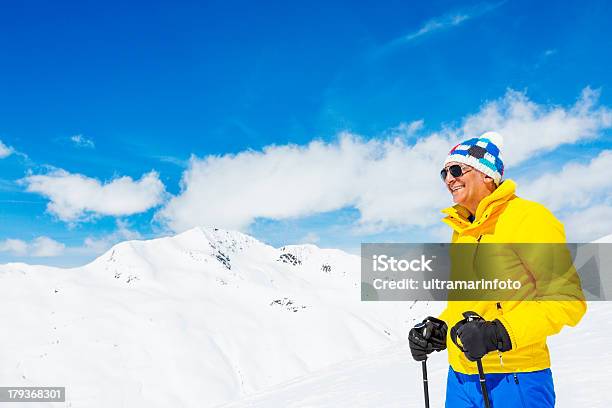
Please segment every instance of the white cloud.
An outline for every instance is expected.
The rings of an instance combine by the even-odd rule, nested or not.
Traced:
[[[114,245],[125,240],[129,240],[142,239],[141,234],[136,231],[129,229],[127,222],[121,220],[117,220],[117,228],[113,233],[100,237],[88,237],[85,239],[82,247],[73,249],[73,251],[82,254],[88,254],[99,255],[109,249]]]
[[[76,146],[82,148],[93,148],[96,146],[95,145],[94,141],[90,138],[88,138],[81,134],[77,134],[70,137],[70,141]]]
[[[313,232],[309,232],[303,237],[299,240],[300,243],[305,244],[315,244],[319,242],[320,238],[317,234]]]
[[[569,242],[590,242],[608,235],[609,237],[612,232],[612,206],[608,205],[595,205],[595,206],[572,213],[565,217],[564,222],[566,230],[566,234]]]
[[[612,207],[608,204],[612,203],[612,180],[608,175],[609,170],[612,166],[612,150],[604,150],[587,163],[570,162],[566,164],[558,171],[541,175],[533,180],[524,180],[519,183],[519,192],[522,197],[540,202],[554,212],[558,212],[566,227],[566,234],[569,241],[589,242],[612,233]]]
[[[31,256],[36,257],[50,257],[57,256],[62,254],[65,248],[64,244],[47,237],[42,236],[33,240],[30,246]]]
[[[165,193],[165,188],[157,173],[153,171],[143,175],[140,180],[134,181],[131,177],[123,176],[104,183],[96,179],[77,174],[72,174],[62,170],[54,170],[47,174],[41,175],[30,175],[20,181],[26,185],[26,191],[41,194],[50,200],[47,206],[48,211],[64,221],[78,221],[90,216],[102,215],[117,216],[129,215],[143,212],[160,204],[163,200]]]
[[[525,180],[518,183],[520,195],[544,204],[553,211],[564,209],[584,208],[612,196],[612,178],[608,175],[612,165],[612,150],[604,150],[597,156],[587,163],[570,162],[562,166],[560,170],[542,175],[532,180]]]
[[[63,254],[65,248],[64,244],[45,236],[40,236],[29,242],[17,239],[7,239],[3,241],[0,241],[0,252],[8,252],[15,256],[44,257],[54,257]]]
[[[201,159],[193,158],[182,179],[182,193],[170,201],[156,217],[175,230],[182,230],[195,225],[220,225],[226,228],[244,229],[257,217],[280,219],[303,216],[353,206],[361,210],[361,223],[382,225],[399,223],[423,225],[437,217],[432,210],[434,205],[444,202],[445,194],[438,177],[438,169],[450,144],[447,138],[435,135],[409,146],[399,139],[384,141],[374,140],[366,141],[346,132],[334,143],[312,142],[305,146],[270,146],[260,152],[246,151],[236,155],[210,156]]]
[[[4,252],[16,257],[31,258],[51,258],[73,260],[77,259],[83,264],[89,261],[94,257],[100,256],[114,245],[127,240],[141,239],[143,238],[141,234],[129,228],[127,222],[118,219],[116,223],[117,227],[116,230],[108,234],[94,237],[92,236],[87,237],[80,246],[69,246],[45,236],[40,236],[30,241],[26,241],[19,239],[12,239],[0,240],[0,253]]]
[[[0,241],[0,252],[8,252],[14,255],[21,256],[27,254],[28,250],[28,245],[25,241],[17,239],[8,239]]]
[[[6,146],[1,140],[0,142],[0,159],[2,159],[7,157],[14,153],[14,149],[10,148],[12,147]]]
[[[509,90],[503,98],[488,103],[476,114],[466,118],[462,127],[463,133],[467,135],[479,135],[485,131],[493,129],[505,136],[503,154],[505,166],[517,165],[536,154],[554,150],[558,146],[565,144],[571,144],[583,140],[595,138],[601,131],[612,127],[612,110],[607,107],[598,105],[599,92],[586,87],[582,92],[576,103],[572,107],[564,108],[560,106],[540,105],[529,100],[525,93]]]
[[[430,134],[411,141],[402,136],[367,140],[345,132],[334,142],[313,141],[307,145],[268,146],[261,151],[246,151],[233,155],[193,157],[182,178],[180,194],[172,198],[156,215],[156,219],[178,232],[196,225],[219,225],[225,228],[244,229],[258,217],[274,219],[287,219],[350,207],[358,209],[360,213],[359,227],[361,232],[372,232],[390,228],[411,226],[428,227],[439,223],[439,210],[452,203],[439,178],[439,170],[446,154],[453,145],[468,137],[477,136],[487,130],[497,130],[505,136],[504,158],[511,166],[561,145],[596,137],[599,132],[612,126],[612,115],[610,109],[598,105],[597,93],[586,87],[576,104],[568,107],[541,105],[529,100],[525,94],[510,90],[500,99],[486,104],[475,114],[468,116],[456,127],[444,127],[442,131]],[[403,125],[404,130],[416,131],[422,128],[422,122],[417,121],[412,125]]]

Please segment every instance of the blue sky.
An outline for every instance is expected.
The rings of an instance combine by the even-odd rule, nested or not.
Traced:
[[[538,160],[518,160],[508,175],[532,179],[575,160],[585,165],[582,176],[600,162],[591,164],[611,147],[608,116],[612,100],[611,5],[605,1],[575,2],[348,2],[59,2],[25,1],[5,5],[0,16],[0,142],[12,153],[0,160],[0,262],[21,261],[72,266],[93,258],[109,244],[132,237],[150,238],[187,228],[188,213],[201,197],[203,212],[228,211],[223,217],[204,217],[204,221],[246,231],[273,245],[311,241],[320,245],[354,249],[364,240],[433,240],[444,234],[437,225],[390,214],[383,206],[372,207],[369,193],[351,195],[355,180],[347,181],[347,190],[340,198],[336,183],[318,183],[299,172],[311,172],[320,158],[311,143],[318,140],[327,149],[322,156],[337,159],[341,168],[355,156],[339,148],[344,132],[350,132],[354,149],[374,149],[391,158],[395,151],[384,143],[398,137],[405,149],[440,134],[450,140],[484,124],[501,126],[508,144],[520,136],[521,123],[527,122],[528,133],[558,132],[559,140],[526,151]],[[309,189],[332,189],[320,199],[302,204],[275,197],[258,202],[257,191],[246,193],[241,203],[238,192],[212,189],[209,176],[221,181],[229,173],[238,190],[245,191],[255,183],[262,192],[275,183],[286,185],[285,175],[294,171],[281,165],[284,176],[271,172],[269,163],[286,154],[296,160],[294,179]],[[103,186],[126,176],[128,196],[135,187],[138,202],[121,202],[112,207],[70,201],[70,191],[96,181]],[[560,200],[548,203],[570,224],[585,214],[609,214],[610,197],[596,188],[586,189],[583,204]],[[415,219],[430,219],[451,202],[437,199],[430,204],[407,209]],[[180,179],[193,174],[194,195],[170,214],[163,209],[190,186]],[[266,169],[252,174],[271,174],[271,181],[236,182],[259,166]],[[579,110],[585,91],[596,93],[586,113]],[[152,170],[156,181],[147,187],[137,182]],[[423,192],[409,184],[404,188],[418,201]],[[72,175],[83,176],[65,185],[54,182]],[[233,205],[249,206],[254,199],[259,210],[246,211]],[[498,110],[502,119],[487,117],[486,108]],[[294,156],[281,148],[293,145],[300,146]],[[527,109],[528,115],[508,111],[513,107]],[[114,199],[112,190],[101,195],[105,201]],[[34,189],[32,176],[45,176]],[[444,197],[441,185],[435,185],[436,197]],[[281,150],[265,153],[265,146],[275,146]],[[575,124],[567,137],[560,133]],[[48,206],[59,201],[63,210]],[[227,160],[211,165],[214,157]],[[268,196],[283,192],[270,188]]]

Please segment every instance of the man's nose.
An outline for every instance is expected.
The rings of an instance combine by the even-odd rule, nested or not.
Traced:
[[[447,185],[454,180],[455,180],[455,177],[451,174],[450,170],[449,172],[448,170],[444,181]]]

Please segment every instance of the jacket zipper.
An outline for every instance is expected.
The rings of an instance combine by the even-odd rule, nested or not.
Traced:
[[[504,364],[503,361],[502,352],[499,350],[497,350],[498,355],[500,360],[500,364],[503,368]],[[502,314],[504,314],[503,313],[500,301],[499,303],[498,301],[496,304],[496,307],[499,313]],[[518,379],[515,373],[515,381],[518,385]]]
[[[476,261],[479,248],[480,241],[482,237],[482,235],[479,235],[476,241],[476,246],[475,251],[473,257],[472,269],[475,273],[476,269]]]

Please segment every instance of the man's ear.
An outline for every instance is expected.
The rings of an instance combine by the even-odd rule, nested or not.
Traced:
[[[484,175],[484,180],[487,184],[491,183],[490,184],[494,189],[496,186],[495,182],[493,178],[485,174]]]

